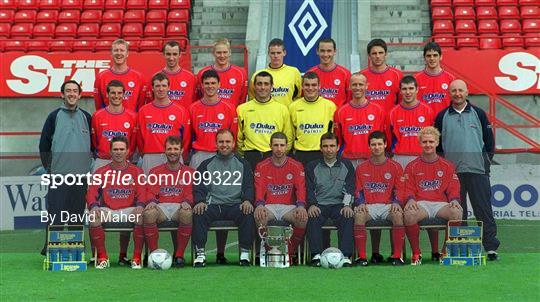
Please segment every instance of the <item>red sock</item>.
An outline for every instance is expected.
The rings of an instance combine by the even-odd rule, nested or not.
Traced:
[[[410,244],[413,252],[413,256],[417,256],[420,255],[419,236],[420,230],[418,224],[412,224],[414,225],[405,226],[405,230]]]
[[[141,260],[142,248],[143,250],[145,236],[144,235],[144,230],[143,225],[135,225],[135,226],[133,230],[134,250],[133,255],[133,259],[136,260],[140,261]]]
[[[395,258],[401,258],[405,234],[405,230],[404,226],[393,226],[391,232],[393,242],[393,246],[392,257]]]
[[[170,234],[174,249],[173,255],[174,254],[176,254],[176,250],[178,242],[177,241],[178,232],[176,230],[174,231],[170,231]]]
[[[98,226],[99,227],[90,227],[90,235],[97,251],[97,257],[96,261],[100,261],[103,260],[108,259],[108,257],[105,246],[105,233],[102,227]]]
[[[157,224],[153,223],[155,224],[144,224],[144,233],[146,241],[147,247],[148,245],[149,252],[151,252],[158,248],[159,230],[158,232]]]
[[[366,240],[367,235],[365,227],[365,225],[356,225],[355,223],[353,232],[356,249],[358,250],[358,254],[359,258],[363,259],[367,259],[366,252]],[[370,233],[373,235],[373,232]]]
[[[289,243],[288,249],[289,251],[289,255],[292,255],[296,254],[297,249],[299,244],[300,244],[303,239],[305,232],[306,228],[294,227],[292,237]]]
[[[192,226],[190,225],[179,225],[177,230],[176,243],[176,248],[175,257],[184,257],[184,252],[189,241],[191,234],[192,230]]]
[[[439,251],[438,245],[439,241],[439,234],[438,230],[430,229],[426,232],[428,232],[429,240],[430,240],[432,253],[438,253]]]
[[[381,230],[370,230],[370,237],[372,248],[372,254],[379,253],[379,248],[381,236]],[[365,260],[365,257],[364,258]]]
[[[130,232],[120,232],[119,239],[120,250],[119,251],[119,258],[121,259],[127,256],[127,252],[129,245],[131,234]]]

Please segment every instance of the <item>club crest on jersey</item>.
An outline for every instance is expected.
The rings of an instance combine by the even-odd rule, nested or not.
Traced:
[[[161,196],[177,196],[181,194],[182,192],[182,188],[178,188],[173,186],[174,187],[161,187],[159,192]]]
[[[123,126],[125,127],[123,128],[129,129],[131,125],[130,124],[129,122],[125,122]]]
[[[367,118],[368,118],[369,121],[373,121],[375,118],[376,117],[372,114],[369,114]]]
[[[437,176],[440,177],[442,177],[444,174],[442,170],[438,170],[437,172]]]
[[[198,128],[202,130],[203,130],[204,133],[213,133],[217,132],[222,128],[222,124],[221,123],[207,122],[201,122],[198,124]]]
[[[172,130],[172,125],[167,124],[163,123],[149,123],[146,128],[149,129],[152,134],[157,133],[167,134],[168,132]]]
[[[388,184],[381,182],[366,182],[364,185],[364,189],[370,193],[384,193],[388,188]]]
[[[334,79],[334,84],[336,85],[340,85],[341,83],[342,82],[338,79]]]
[[[185,81],[181,81],[180,84],[180,86],[184,88],[187,87],[187,83]]]
[[[168,118],[170,119],[168,120],[174,121],[176,118],[176,116],[171,114],[171,116],[170,114]]]
[[[127,198],[131,195],[132,195],[134,190],[130,188],[126,189],[114,188],[110,188],[106,190],[108,194],[112,199],[123,199]]]
[[[223,113],[219,113],[218,112],[217,117],[219,120],[223,120],[225,117]]]
[[[286,176],[287,180],[291,180],[293,177],[294,176],[290,173],[289,172]]]
[[[313,124],[308,123],[304,123],[299,125],[299,129],[303,131],[305,134],[316,133],[321,133],[324,128],[324,126],[323,124],[311,123]]]
[[[129,81],[128,84],[129,87],[132,88],[136,85],[135,84],[133,81]]]
[[[367,134],[371,131],[373,127],[372,125],[364,124],[360,124],[356,125],[349,125],[348,127],[348,131],[354,135]]]
[[[416,136],[418,136],[418,134],[421,129],[421,127],[415,126],[400,126],[399,128],[399,132],[401,133],[403,137]]]
[[[419,116],[418,119],[419,122],[422,123],[425,121],[425,117],[423,116]]]
[[[448,84],[447,83],[443,83],[441,86],[442,89],[447,89],[448,88]]]
[[[288,193],[292,188],[292,184],[284,184],[280,185],[268,184],[267,186],[267,190],[269,191],[271,195],[284,195]]]
[[[105,130],[102,132],[102,136],[105,137],[109,140],[117,136],[127,136],[127,134],[126,132],[118,131],[109,130]]]
[[[237,82],[235,78],[231,78],[230,80],[229,78],[229,83],[232,85],[236,84],[236,82]]]
[[[420,181],[420,188],[424,191],[435,191],[440,189],[441,181],[439,180],[424,180]]]
[[[391,179],[392,176],[390,172],[389,174],[388,172],[384,174],[385,179],[387,179],[387,180]]]
[[[393,84],[391,80],[387,80],[385,83],[387,87],[388,86],[389,87],[393,85],[391,84]]]

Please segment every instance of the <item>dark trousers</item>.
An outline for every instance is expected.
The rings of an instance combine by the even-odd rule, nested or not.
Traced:
[[[249,163],[251,167],[252,171],[255,171],[256,165],[263,160],[271,156],[271,151],[266,152],[256,151],[258,150],[254,150],[250,151],[244,151],[244,157]]]
[[[311,255],[320,254],[323,250],[323,245],[322,228],[328,218],[332,219],[338,230],[338,247],[346,257],[350,257],[352,255],[353,243],[353,218],[346,218],[340,214],[340,210],[344,207],[342,203],[337,205],[319,205],[321,212],[319,216],[315,218],[309,217],[307,227],[307,236]]]
[[[211,204],[203,214],[199,215],[193,214],[193,223],[192,240],[196,249],[200,248],[204,248],[207,241],[207,235],[211,222],[218,220],[233,220],[238,227],[238,239],[240,248],[250,250],[252,247],[254,236],[255,224],[253,214],[244,214],[240,209],[240,204],[226,205],[217,205]]]
[[[483,246],[486,251],[495,250],[499,247],[500,243],[496,237],[497,233],[497,228],[492,209],[491,202],[491,188],[489,176],[485,174],[465,173],[458,173],[458,177],[460,181],[461,189],[461,196],[463,211],[463,219],[467,220],[467,209],[466,196],[468,194],[476,219],[483,222]]]
[[[308,163],[314,160],[319,160],[323,158],[322,153],[323,152],[317,151],[304,151],[296,150],[294,154],[294,158],[298,161],[300,162],[306,167]]]

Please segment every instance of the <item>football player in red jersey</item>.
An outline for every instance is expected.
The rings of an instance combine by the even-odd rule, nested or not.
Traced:
[[[419,245],[419,229],[418,222],[424,219],[437,217],[448,220],[456,220],[461,219],[463,210],[460,204],[460,184],[453,164],[449,161],[437,156],[436,149],[439,143],[440,133],[436,128],[430,126],[424,128],[420,131],[419,138],[420,144],[422,148],[422,154],[416,159],[407,165],[404,175],[405,181],[405,195],[406,204],[404,208],[404,222],[407,236],[411,246],[413,253],[411,260],[411,265],[417,265],[421,264],[421,253]]]

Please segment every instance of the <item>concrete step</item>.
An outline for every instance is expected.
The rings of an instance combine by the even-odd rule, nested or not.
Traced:
[[[385,5],[377,1],[377,5],[371,5],[371,12],[382,11],[387,11],[391,10],[398,11],[417,10],[424,11],[429,11],[429,6],[427,2],[427,1],[414,5],[416,4],[405,4],[407,3],[401,4],[402,3],[397,4],[393,4]]]
[[[372,11],[371,16],[372,20],[376,20],[383,19],[388,20],[386,21],[391,22],[395,19],[399,20],[400,19],[425,19],[429,20],[430,14],[430,10],[394,10],[393,8],[389,8],[386,10],[380,10]]]
[[[236,12],[220,11],[222,12],[200,13],[193,13],[192,17],[192,21],[201,20],[235,20],[239,19],[240,20],[245,20],[246,24],[247,23],[247,19],[248,13],[240,12]]]
[[[245,35],[246,29],[246,25],[233,25],[229,26],[209,25],[200,25],[202,26],[197,26],[193,27],[191,32],[189,33],[192,34],[196,33],[215,34],[222,34],[227,37],[231,34],[236,33],[241,33]]]
[[[246,36],[245,32],[237,33],[199,33],[191,32],[190,35],[190,40],[202,40],[207,39],[214,40],[220,38],[226,38],[234,40],[235,39],[241,39],[245,40],[245,36]]]
[[[387,43],[426,43],[429,37],[390,37],[386,39],[385,39]]]
[[[408,31],[402,30],[404,31],[394,30],[385,30],[373,29],[377,27],[372,26],[372,37],[375,38],[399,38],[397,37],[406,38],[412,37],[419,38],[423,38],[425,39],[431,37],[431,31],[424,30]]]
[[[191,24],[193,26],[206,26],[204,25],[213,26],[222,26],[220,27],[229,26],[246,26],[247,22],[247,17],[245,18],[222,18],[206,19],[208,18],[202,19],[192,19]]]
[[[193,39],[191,40],[190,41],[190,45],[195,46],[193,45],[197,46],[199,45],[206,46],[213,45],[214,43],[217,39]],[[230,39],[227,37],[232,45],[245,45],[245,36],[244,38],[234,39]]]
[[[192,10],[193,14],[202,13],[206,14],[207,13],[218,13],[222,12],[233,13],[243,13],[248,14],[249,10],[249,8],[244,6],[232,6],[210,7],[205,7],[199,6],[201,7],[193,7]]]
[[[401,33],[416,32],[430,32],[431,30],[429,23],[402,23],[398,24],[390,23],[380,23],[372,22],[372,30],[381,31],[392,31]]]

